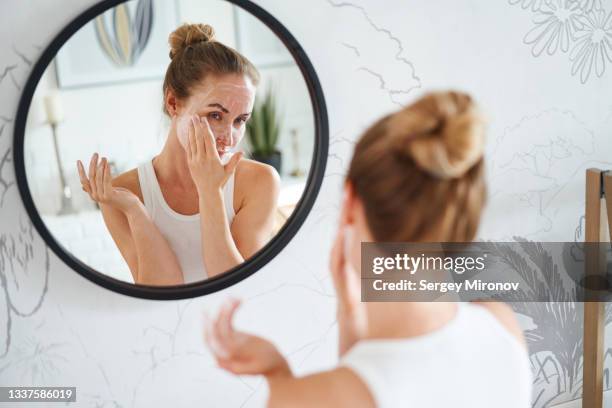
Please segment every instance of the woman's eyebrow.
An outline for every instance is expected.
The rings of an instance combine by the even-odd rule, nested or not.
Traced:
[[[208,107],[216,107],[220,109],[225,113],[229,113],[229,110],[228,110],[220,104],[218,103],[211,103],[213,104],[209,104]]]

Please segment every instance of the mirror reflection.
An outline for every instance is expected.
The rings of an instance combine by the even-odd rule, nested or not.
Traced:
[[[123,3],[97,17],[77,32],[63,46],[39,82],[29,111],[25,142],[26,171],[31,194],[42,219],[57,241],[71,254],[95,270],[120,280],[143,285],[177,285],[201,281],[218,275],[244,262],[268,243],[286,222],[302,195],[314,148],[314,119],[306,83],[290,53],[268,27],[237,6],[222,0],[193,1],[136,0]]]

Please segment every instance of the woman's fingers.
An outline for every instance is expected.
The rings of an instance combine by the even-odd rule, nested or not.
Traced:
[[[209,157],[216,157],[220,159],[216,148],[216,144],[212,130],[210,126],[206,117],[202,117],[200,124],[202,131],[203,140],[205,145],[206,152]]]
[[[95,178],[97,193],[99,197],[100,198],[104,197],[104,174],[105,170],[106,158],[102,158],[97,168]]]
[[[205,340],[211,350],[216,358],[225,358],[227,355],[227,351],[221,346],[220,342],[216,333],[216,329],[212,318],[205,313],[204,315],[205,331]]]
[[[336,239],[334,243],[330,260],[330,266],[338,295],[341,300],[346,303],[347,299],[351,296],[350,292],[354,285],[351,284],[352,279],[356,277],[350,266],[350,264],[347,260],[348,255],[352,241],[352,237],[353,229],[352,224],[349,224],[347,213],[349,194],[349,190],[345,186],[342,207]]]
[[[236,311],[240,305],[240,301],[236,299],[233,299],[228,302],[221,328],[222,329],[221,334],[228,342],[233,342],[236,332],[233,326],[233,319]]]
[[[235,170],[239,162],[243,156],[243,152],[239,152],[235,154],[234,154],[230,160],[224,167],[227,175],[231,175]]]
[[[344,230],[343,247],[341,252],[343,259],[343,267],[341,270],[341,274],[340,278],[343,283],[343,289],[345,292],[345,299],[350,311],[351,310],[355,310],[359,307],[361,300],[360,294],[361,292],[361,281],[357,273],[350,262],[348,262],[347,254],[349,254],[350,246],[353,241],[353,236],[354,232],[353,227],[345,226]]]
[[[350,311],[355,305],[355,296],[359,294],[359,281],[354,271],[350,266],[347,260],[348,247],[351,241],[352,229],[346,225],[341,225],[338,230],[337,236],[332,251],[330,267],[339,302],[346,311]]]
[[[79,160],[77,160],[77,168],[79,176],[81,183],[85,183],[86,181],[88,184],[88,179],[83,165],[81,161]]]
[[[81,185],[82,185],[82,189],[89,194],[91,192],[89,180],[86,175],[84,167],[81,161],[77,159],[77,167]]]
[[[91,180],[95,172],[95,167],[97,164],[97,153],[94,153],[90,159],[88,176],[89,180]]]
[[[188,152],[189,156],[192,160],[197,156],[198,150],[197,151],[196,134],[195,125],[192,117],[190,121],[189,120],[188,133]]]
[[[110,194],[113,188],[112,183],[112,178],[110,168],[110,166],[107,159],[105,159],[104,175],[104,179],[103,186],[104,194],[106,195]]]
[[[239,301],[232,300],[223,304],[215,323],[213,332],[214,338],[218,344],[221,352],[220,354],[225,358],[235,358],[237,353],[236,344],[234,340],[235,334],[232,324],[232,320],[235,312],[239,305]]]
[[[203,141],[201,125],[199,121],[195,115],[192,118],[192,125],[194,129],[195,140],[196,148],[196,155],[199,156],[206,154],[206,148]]]
[[[187,160],[190,161],[193,159],[192,146],[191,148],[192,142],[190,135],[190,131],[188,129],[188,134],[185,148],[187,157]]]
[[[89,181],[91,193],[95,195],[96,191],[95,179],[97,164],[98,166],[98,154],[94,153],[90,161],[89,170]]]
[[[228,337],[223,331],[225,330],[222,325],[226,324],[222,321],[227,318],[227,304],[223,304],[215,321],[211,323],[211,331],[210,329],[212,343],[214,346],[215,354],[220,358],[229,358],[231,355],[231,345],[229,344]]]
[[[346,256],[345,254],[347,247],[346,235],[349,228],[348,220],[346,214],[348,195],[345,189],[343,196],[343,201],[336,238],[333,245],[332,254],[330,258],[332,264],[331,266],[332,270],[337,274],[341,272],[341,267],[344,267],[346,260]]]
[[[238,366],[233,360],[225,359],[217,359],[218,366],[234,374],[241,374],[241,371]]]
[[[252,363],[247,362],[234,359],[218,359],[217,362],[220,368],[222,368],[234,374],[240,375],[241,374],[255,374]]]
[[[224,302],[221,306],[219,311],[217,317],[214,322],[214,329],[213,333],[216,335],[219,340],[221,340],[221,328],[223,316],[224,311],[226,307],[227,306]]]
[[[225,344],[231,346],[234,329],[233,331],[232,321],[234,314],[239,304],[236,300],[229,300],[224,303],[219,314],[216,324],[217,328],[217,332],[221,341]]]
[[[113,179],[110,171],[110,167],[107,160],[105,171],[104,174],[104,179],[105,185],[104,190],[106,193],[107,189],[108,188],[112,188],[113,186],[113,182],[112,184]]]

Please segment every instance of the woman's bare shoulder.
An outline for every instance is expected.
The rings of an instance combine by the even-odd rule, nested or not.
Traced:
[[[242,203],[245,197],[251,197],[256,200],[262,197],[270,197],[275,198],[280,190],[280,176],[274,167],[254,160],[243,158],[238,164],[235,171],[235,192],[236,196],[235,203]]]
[[[240,181],[244,183],[256,182],[273,183],[281,178],[275,168],[267,164],[245,158],[241,159],[236,168],[236,181]]]
[[[144,202],[141,191],[137,167],[120,174],[112,179],[112,185],[116,187],[126,188],[139,197],[140,201]]]

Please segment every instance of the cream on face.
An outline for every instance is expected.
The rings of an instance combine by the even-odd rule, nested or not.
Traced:
[[[246,121],[249,117],[253,107],[255,90],[253,86],[248,83],[236,84],[228,82],[220,82],[202,87],[190,97],[180,115],[176,117],[176,126],[178,139],[183,148],[187,146],[189,123],[193,114],[202,118],[206,117],[215,139],[218,152],[220,156],[231,151],[240,141],[244,134]]]

